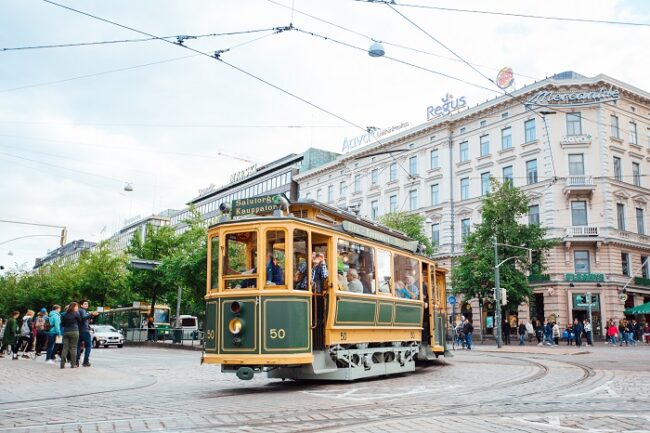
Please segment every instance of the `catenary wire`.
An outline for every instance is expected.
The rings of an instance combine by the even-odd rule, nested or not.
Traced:
[[[62,127],[75,126],[121,127],[132,127],[155,128],[159,127],[166,128],[222,128],[226,129],[230,128],[237,129],[311,129],[348,129],[353,127],[349,125],[319,125],[297,124],[258,125],[254,124],[186,124],[164,123],[117,123],[95,122],[50,122],[32,121],[10,120],[0,120],[0,124],[31,125],[62,126]]]

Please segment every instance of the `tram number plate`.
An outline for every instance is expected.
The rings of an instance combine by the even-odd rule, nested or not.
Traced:
[[[210,329],[211,330],[207,330],[207,339],[212,340],[215,338],[215,331]]]
[[[410,337],[411,339],[415,339],[416,337],[416,333],[413,331],[410,332]]]
[[[286,335],[285,329],[279,328],[277,329],[273,328],[271,329],[270,330],[269,337],[272,339],[284,339]]]
[[[347,341],[347,332],[340,332],[340,340],[343,341]]]

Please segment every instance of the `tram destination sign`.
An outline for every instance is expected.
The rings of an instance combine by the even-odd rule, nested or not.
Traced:
[[[342,226],[344,231],[388,244],[400,248],[410,251],[414,253],[417,251],[418,243],[417,241],[407,241],[391,235],[383,233],[349,221],[343,221]]]
[[[231,206],[231,216],[234,217],[260,214],[273,213],[280,201],[280,196],[276,194],[272,195],[269,195],[233,200]]]

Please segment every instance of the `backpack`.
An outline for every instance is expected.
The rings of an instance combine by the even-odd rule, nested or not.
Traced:
[[[40,332],[41,331],[45,331],[49,329],[49,322],[44,316],[40,316],[36,319],[35,324],[35,329]]]
[[[23,320],[20,331],[21,335],[21,336],[28,337],[30,336],[32,332],[30,324],[31,321],[28,317],[27,319]]]

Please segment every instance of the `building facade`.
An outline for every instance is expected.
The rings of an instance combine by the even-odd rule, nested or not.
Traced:
[[[233,200],[273,194],[284,194],[291,200],[298,199],[298,186],[293,178],[302,170],[310,170],[336,159],[339,154],[315,148],[311,148],[300,154],[291,154],[260,167],[254,166],[231,175],[231,182],[221,187],[212,186],[199,191],[199,195],[188,202],[187,208],[174,214],[171,219],[171,225],[179,232],[186,230],[187,226],[185,222],[191,215],[191,208],[194,207],[209,225],[215,222],[220,214],[219,206],[224,203],[230,205]]]
[[[437,249],[436,256],[444,267],[453,267],[454,258],[462,253],[464,238],[481,219],[481,199],[490,189],[490,177],[510,181],[530,198],[529,213],[522,222],[543,224],[549,238],[557,238],[559,242],[545,258],[547,268],[544,274],[528,277],[535,291],[533,298],[509,317],[509,321],[552,318],[564,326],[575,318],[586,318],[591,310],[596,335],[602,334],[604,320],[624,318],[624,308],[650,301],[650,221],[648,217],[650,197],[650,94],[606,75],[589,78],[567,71],[479,105],[445,116],[440,116],[388,138],[345,154],[335,161],[296,176],[301,195],[340,207],[357,209],[362,216],[374,219],[387,212],[403,211],[418,213],[426,218],[426,230]],[[493,323],[494,305],[488,301],[480,310],[477,300],[463,300],[454,308],[471,319],[487,334]],[[588,292],[594,297],[588,302],[585,297]]]
[[[41,258],[37,258],[33,269],[36,269],[42,266],[58,263],[62,264],[65,263],[78,260],[83,251],[87,251],[95,247],[96,243],[81,239],[69,242],[62,246],[56,249],[51,251],[45,256]]]
[[[175,214],[179,211],[169,209],[162,212],[144,217],[138,216],[125,221],[125,225],[121,229],[106,240],[109,249],[116,253],[120,253],[126,251],[136,233],[140,233],[140,238],[144,239],[146,235],[146,231],[148,226],[156,228],[170,225],[171,215]]]

